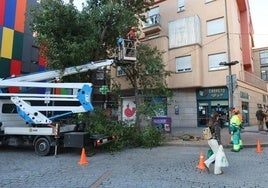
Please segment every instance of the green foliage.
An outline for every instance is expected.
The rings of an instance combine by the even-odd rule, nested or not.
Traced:
[[[154,1],[134,0],[88,0],[82,11],[78,11],[71,0],[69,4],[64,4],[62,0],[44,0],[36,7],[33,6],[28,17],[32,31],[37,33],[37,45],[45,47],[44,55],[48,60],[48,67],[58,69],[83,64],[89,61],[107,59],[110,51],[115,51],[116,45],[116,39],[120,33],[124,37],[129,30],[131,26],[138,26],[138,18],[144,19],[141,14],[148,10],[149,5]],[[171,92],[167,89],[165,80],[170,74],[162,63],[162,56],[163,52],[159,52],[156,48],[151,48],[145,45],[139,45],[138,51],[137,61],[134,66],[126,66],[127,77],[135,90],[135,98],[138,90],[143,97],[166,96],[170,96]],[[161,142],[159,138],[153,129],[141,129],[138,125],[130,127],[121,122],[114,122],[108,119],[102,110],[96,109],[94,113],[89,114],[84,117],[87,124],[87,128],[90,133],[99,134],[116,135],[118,140],[110,147],[121,148],[132,146],[143,146],[147,147]],[[111,95],[115,101],[120,97],[120,84],[113,83],[112,88],[115,92]],[[80,81],[84,79],[88,81],[90,77],[85,72],[85,75],[72,76],[72,80]],[[159,139],[159,141],[155,141],[150,144],[148,139],[143,139],[143,136],[151,135],[155,139]]]
[[[170,91],[167,87],[166,78],[171,75],[170,71],[165,70],[165,65],[162,61],[162,55],[165,53],[160,51],[155,47],[153,48],[147,45],[139,45],[137,50],[138,50],[137,62],[135,66],[137,70],[136,70],[139,74],[136,75],[138,83],[139,88],[142,92],[142,94],[148,97],[149,96],[166,96],[170,95]]]
[[[67,4],[64,4],[63,0],[46,0],[39,3],[37,7],[32,7],[28,17],[28,21],[31,27],[32,31],[37,33],[37,44],[41,46],[42,45],[46,47],[46,51],[44,54],[48,59],[48,66],[52,68],[62,68],[81,64],[90,61],[98,60],[107,58],[111,49],[116,48],[116,39],[120,33],[124,36],[128,31],[131,26],[137,26],[139,14],[147,10],[150,3],[140,0],[136,1],[128,0],[88,0],[84,6],[82,11],[78,11],[71,1]]]
[[[148,148],[150,148],[161,145],[162,140],[163,142],[164,137],[160,130],[155,127],[151,126],[147,126],[143,128],[142,128],[140,132],[141,134],[140,139],[141,137],[141,146]]]
[[[103,134],[116,136],[115,142],[103,146],[107,149],[111,151],[121,150],[125,148],[134,147],[144,147],[149,148],[153,147],[158,146],[162,143],[164,137],[160,131],[152,126],[148,126],[143,128],[134,125],[130,126],[122,122],[115,122],[111,120],[105,115],[105,111],[102,109],[96,109],[94,113],[89,115],[84,119],[86,123],[86,130],[91,134]]]
[[[168,76],[170,76],[173,72],[165,70],[165,65],[162,61],[162,55],[165,53],[160,51],[155,47],[153,48],[146,44],[140,44],[137,48],[137,60],[133,66],[132,64],[124,66],[125,73],[127,78],[126,81],[129,81],[135,91],[136,104],[137,112],[137,119],[141,119],[140,114],[151,117],[156,114],[154,114],[154,110],[156,106],[143,100],[138,100],[142,98],[167,97],[171,97],[173,93],[172,90],[168,89],[166,80]]]

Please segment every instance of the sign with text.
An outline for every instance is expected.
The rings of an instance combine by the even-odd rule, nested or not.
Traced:
[[[171,117],[152,117],[152,125],[163,131],[165,133],[171,133]]]

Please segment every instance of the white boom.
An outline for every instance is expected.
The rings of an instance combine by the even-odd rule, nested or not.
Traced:
[[[62,77],[74,74],[85,72],[89,70],[93,70],[98,68],[108,66],[112,64],[113,62],[113,60],[111,60],[107,59],[107,60],[98,61],[94,62],[90,62],[83,65],[76,66],[72,67],[66,68],[63,70],[56,70],[46,71],[24,75],[16,77],[12,77],[0,80],[0,83],[4,84],[5,83],[10,81],[17,82],[27,81],[34,82],[47,80],[52,79],[59,79]]]
[[[101,61],[87,63],[83,65],[66,68],[63,71],[59,70],[46,71],[32,74],[15,77],[11,77],[0,81],[0,88],[12,87],[29,88],[60,88],[73,89],[73,95],[57,95],[48,93],[44,94],[22,93],[4,93],[0,91],[0,97],[10,97],[10,99],[17,107],[17,111],[20,116],[28,123],[35,124],[48,124],[52,123],[52,120],[56,118],[74,113],[86,112],[87,111],[92,111],[93,107],[91,101],[92,83],[56,83],[42,82],[48,80],[59,79],[65,76],[71,75],[96,69],[102,67],[108,66],[112,64],[114,60],[105,60]],[[75,106],[71,105],[52,106],[46,105],[40,106],[31,106],[30,101],[43,101],[43,104],[48,103],[51,101],[71,101],[78,102],[79,105]],[[60,115],[58,114],[54,116],[48,117],[41,113],[41,111],[58,111],[65,112]]]

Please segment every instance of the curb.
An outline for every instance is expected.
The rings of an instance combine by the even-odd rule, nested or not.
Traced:
[[[194,144],[194,143],[188,143],[188,142],[190,142],[192,141],[188,141],[187,142],[187,143],[175,143],[173,142],[164,141],[162,145],[165,146],[176,146],[191,147],[209,147],[207,143]],[[245,148],[256,148],[257,146],[257,144],[247,144],[242,146]],[[230,144],[226,145],[223,145],[224,148],[232,148],[232,145]],[[264,147],[268,147],[268,143],[264,143],[264,145],[262,142],[261,146]]]

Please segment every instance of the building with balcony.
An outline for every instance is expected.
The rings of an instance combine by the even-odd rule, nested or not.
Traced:
[[[163,60],[167,70],[175,72],[167,79],[168,87],[174,91],[174,97],[165,99],[168,101],[167,110],[167,116],[172,118],[172,127],[194,127],[205,126],[212,112],[217,110],[217,106],[220,105],[222,116],[228,122],[229,110],[232,107],[238,107],[243,115],[245,125],[250,125],[257,124],[255,113],[258,107],[267,104],[267,87],[266,82],[261,79],[260,72],[254,62],[252,47],[254,47],[253,30],[251,20],[248,0],[157,0],[146,14],[147,21],[141,24],[143,33],[141,42],[147,43],[152,46],[156,46],[159,50],[164,51]],[[122,83],[122,88],[126,90],[130,88],[128,83]]]

